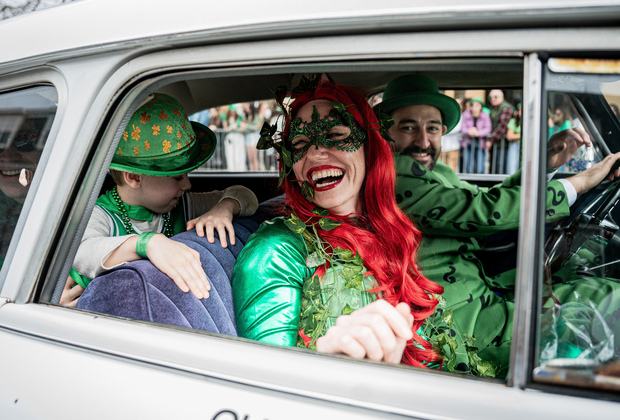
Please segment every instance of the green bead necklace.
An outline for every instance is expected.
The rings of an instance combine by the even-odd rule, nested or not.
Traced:
[[[124,225],[126,229],[129,234],[137,234],[137,232],[135,231],[128,215],[128,212],[122,200],[118,194],[116,185],[111,192],[111,195],[116,205]],[[164,235],[169,238],[173,236],[173,232],[172,227],[170,221],[170,214],[162,214],[164,230],[163,231]]]

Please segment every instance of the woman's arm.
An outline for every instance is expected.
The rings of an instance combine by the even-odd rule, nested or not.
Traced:
[[[263,223],[256,233],[251,236],[239,256],[232,275],[232,285],[236,319],[239,336],[245,337],[272,344],[295,347],[298,335],[302,292],[304,279],[311,275],[312,271],[306,267],[305,260],[307,253],[305,244],[301,236],[290,231],[281,218]]]

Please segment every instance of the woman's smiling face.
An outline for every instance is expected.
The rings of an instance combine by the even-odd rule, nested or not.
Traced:
[[[309,138],[305,135],[297,135],[290,138],[294,149],[303,149],[310,141],[311,145],[293,165],[293,171],[298,182],[308,181],[313,187],[315,192],[313,203],[338,215],[344,216],[362,212],[362,203],[360,197],[360,193],[365,176],[365,158],[363,146],[354,151],[338,150],[337,146],[327,147],[315,138]],[[311,132],[316,132],[312,126],[324,126],[330,112],[334,108],[329,100],[313,100],[302,106],[294,117],[302,120],[301,126],[309,127]],[[327,130],[326,139],[335,141],[344,140],[351,135],[351,128],[344,125],[335,125]],[[312,116],[314,108],[318,113],[318,121],[315,114],[314,122]]]

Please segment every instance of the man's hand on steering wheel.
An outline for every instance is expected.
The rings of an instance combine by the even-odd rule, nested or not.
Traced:
[[[619,177],[620,177],[620,168],[617,168],[611,173],[612,168],[616,162],[620,160],[620,152],[617,153],[608,155],[602,161],[580,173],[566,179],[572,184],[578,194],[586,192],[600,183],[606,178],[611,181]]]
[[[576,127],[577,128],[563,130],[553,135],[549,140],[547,153],[548,159],[547,164],[547,168],[551,170],[555,170],[568,162],[581,146],[591,147],[591,141],[589,136],[583,129]]]

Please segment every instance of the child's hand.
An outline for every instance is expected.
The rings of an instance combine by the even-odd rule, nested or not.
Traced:
[[[171,278],[183,292],[191,291],[198,299],[209,298],[209,291],[211,287],[202,266],[199,253],[182,243],[174,241],[161,234],[156,234],[149,241],[147,247],[147,255],[150,261],[160,270]]]
[[[64,287],[59,303],[64,306],[75,307],[79,298],[85,289],[81,286],[76,283],[71,276],[68,276],[67,280]]]
[[[231,245],[235,245],[235,233],[232,223],[233,215],[239,213],[239,203],[233,199],[227,198],[221,201],[208,212],[197,218],[190,220],[187,224],[187,231],[195,228],[199,237],[203,237],[206,230],[207,239],[209,243],[214,243],[214,230],[216,229],[220,239],[220,243],[223,248],[227,247],[226,231],[228,233]]]

